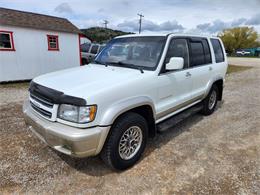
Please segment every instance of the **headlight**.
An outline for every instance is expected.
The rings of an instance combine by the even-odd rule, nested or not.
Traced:
[[[58,114],[58,118],[68,121],[78,123],[87,123],[93,121],[95,117],[97,109],[96,105],[82,107],[71,105],[65,104],[61,104],[59,107]]]

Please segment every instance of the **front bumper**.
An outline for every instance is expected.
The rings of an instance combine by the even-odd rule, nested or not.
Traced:
[[[110,128],[110,126],[106,127],[96,127],[84,129],[77,128],[69,126],[56,122],[52,122],[45,119],[33,110],[29,102],[30,101],[26,101],[23,106],[23,111],[26,124],[30,127],[31,131],[34,133],[43,141],[48,145],[56,150],[65,154],[77,157],[84,157],[97,155],[101,150],[104,144]]]

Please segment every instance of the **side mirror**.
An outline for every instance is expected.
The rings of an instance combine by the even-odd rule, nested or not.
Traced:
[[[170,59],[169,63],[167,63],[165,68],[167,69],[165,70],[178,70],[183,69],[184,65],[184,59],[181,57],[174,57],[170,58]]]

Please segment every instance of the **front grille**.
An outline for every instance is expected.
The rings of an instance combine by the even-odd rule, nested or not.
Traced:
[[[50,101],[45,98],[41,97],[39,97],[31,93],[30,96],[31,98],[45,106],[49,108],[53,108],[53,106],[54,104],[50,102]]]
[[[32,107],[35,111],[48,118],[51,119],[52,115],[52,113],[41,108],[37,106],[32,102],[30,101]]]
[[[35,93],[30,93],[30,98],[29,96],[31,106],[33,110],[39,114],[43,117],[49,120],[54,121],[55,121],[55,117],[56,117],[55,113],[57,112],[57,105],[53,103],[47,98],[43,97],[41,94]]]

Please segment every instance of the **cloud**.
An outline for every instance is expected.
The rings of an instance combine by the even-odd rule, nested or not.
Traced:
[[[192,30],[194,30],[198,33],[204,33],[202,32],[211,33],[217,33],[223,30],[223,29],[237,27],[245,25],[260,25],[260,14],[257,14],[248,19],[244,18],[241,18],[233,20],[230,22],[225,22],[221,20],[216,20],[210,23],[204,23],[197,25],[195,29]]]
[[[231,25],[228,23],[226,23],[220,20],[216,20],[211,23],[206,23],[200,24],[196,26],[196,29],[200,31],[205,31],[211,33],[215,33],[220,31],[224,29],[229,27]]]
[[[73,12],[72,8],[71,7],[68,3],[62,3],[58,5],[54,10],[55,12],[59,13],[72,14]]]
[[[143,20],[142,23],[142,31],[160,32],[163,31],[178,32],[182,32],[184,29],[184,27],[175,20],[171,21],[161,22],[163,23],[158,23],[148,20]],[[129,20],[118,24],[117,27],[122,30],[128,31],[132,31],[137,32],[139,29],[139,20],[135,19],[137,20]]]
[[[243,18],[239,18],[241,19],[234,20],[231,22],[231,26],[234,27],[244,24],[247,20],[248,19]]]
[[[248,20],[247,20],[245,24],[248,25],[260,25],[260,13],[258,14],[257,14],[252,17]]]
[[[197,25],[197,27],[196,28],[200,30],[206,30],[210,28],[211,24],[212,23],[205,23]]]
[[[230,22],[225,22],[221,20],[216,20],[210,23],[205,23],[197,25],[195,31],[198,32],[203,33],[201,32],[212,33],[217,33],[223,30],[223,29],[236,27],[247,24],[250,21],[255,21],[251,19],[239,18],[240,19],[236,19]]]
[[[174,21],[170,21],[164,22],[159,25],[161,30],[166,31],[181,32],[185,29],[181,24],[177,24],[179,23],[175,20]]]

